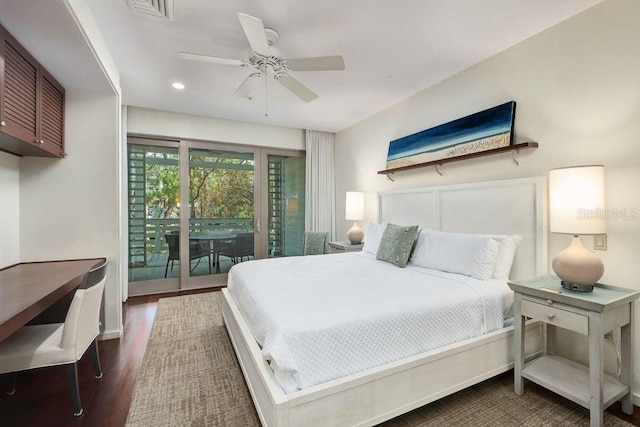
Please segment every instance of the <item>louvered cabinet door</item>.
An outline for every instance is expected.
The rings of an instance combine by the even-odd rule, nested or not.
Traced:
[[[5,31],[0,37],[2,44],[0,48],[0,55],[3,59],[0,71],[0,121],[0,128],[2,132],[30,144],[38,144],[38,90],[39,64]]]
[[[41,92],[40,101],[40,113],[39,140],[43,149],[56,156],[64,157],[64,90],[48,72],[41,67],[41,81],[40,88]]]

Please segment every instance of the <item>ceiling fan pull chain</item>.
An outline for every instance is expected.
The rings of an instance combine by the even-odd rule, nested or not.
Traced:
[[[264,74],[265,86],[265,117],[268,117],[268,91],[267,87],[268,85],[268,74],[266,73]]]

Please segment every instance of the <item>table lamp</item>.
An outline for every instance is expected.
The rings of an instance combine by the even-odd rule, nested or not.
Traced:
[[[603,276],[604,268],[602,261],[595,254],[584,247],[580,240],[580,235],[596,235],[605,233],[605,221],[602,213],[605,207],[604,198],[604,165],[590,165],[554,169],[549,171],[550,229],[551,233],[571,234],[574,238],[569,246],[555,256],[552,262],[552,268],[561,281],[563,287],[570,290],[587,292],[593,290],[593,285]]]
[[[346,205],[345,214],[346,220],[353,220],[354,222],[352,226],[347,233],[347,237],[351,244],[360,244],[364,236],[364,232],[357,223],[358,220],[362,220],[364,216],[364,192],[347,191],[346,194]]]

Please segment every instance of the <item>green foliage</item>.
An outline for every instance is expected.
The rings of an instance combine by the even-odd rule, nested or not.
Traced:
[[[171,166],[155,164],[146,164],[146,195],[147,217],[164,219],[167,218],[179,218],[178,208],[179,198],[179,175],[177,166]]]
[[[253,198],[253,171],[234,168],[238,161],[233,159],[217,158],[215,167],[207,167],[206,164],[212,160],[206,157],[192,156],[191,162],[199,166],[193,166],[189,169],[191,218],[252,218],[254,213]],[[172,161],[146,163],[146,201],[148,218],[178,218],[179,190],[179,170],[176,158],[174,165]],[[229,164],[229,168],[220,167],[221,162]],[[163,154],[164,158],[168,160],[167,154]]]
[[[190,184],[191,218],[252,218],[254,213],[253,198],[253,170],[216,168],[192,167],[190,171]],[[228,163],[233,166],[233,159],[218,159],[218,163]],[[193,161],[205,161],[203,158],[193,157]]]

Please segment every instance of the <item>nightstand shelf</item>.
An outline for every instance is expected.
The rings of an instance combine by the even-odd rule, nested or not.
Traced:
[[[588,409],[590,408],[590,378],[589,367],[580,364],[558,356],[545,355],[526,363],[522,372],[522,376],[566,398],[575,402]],[[611,376],[605,374],[603,384],[603,406],[607,407],[628,393],[629,387]]]

